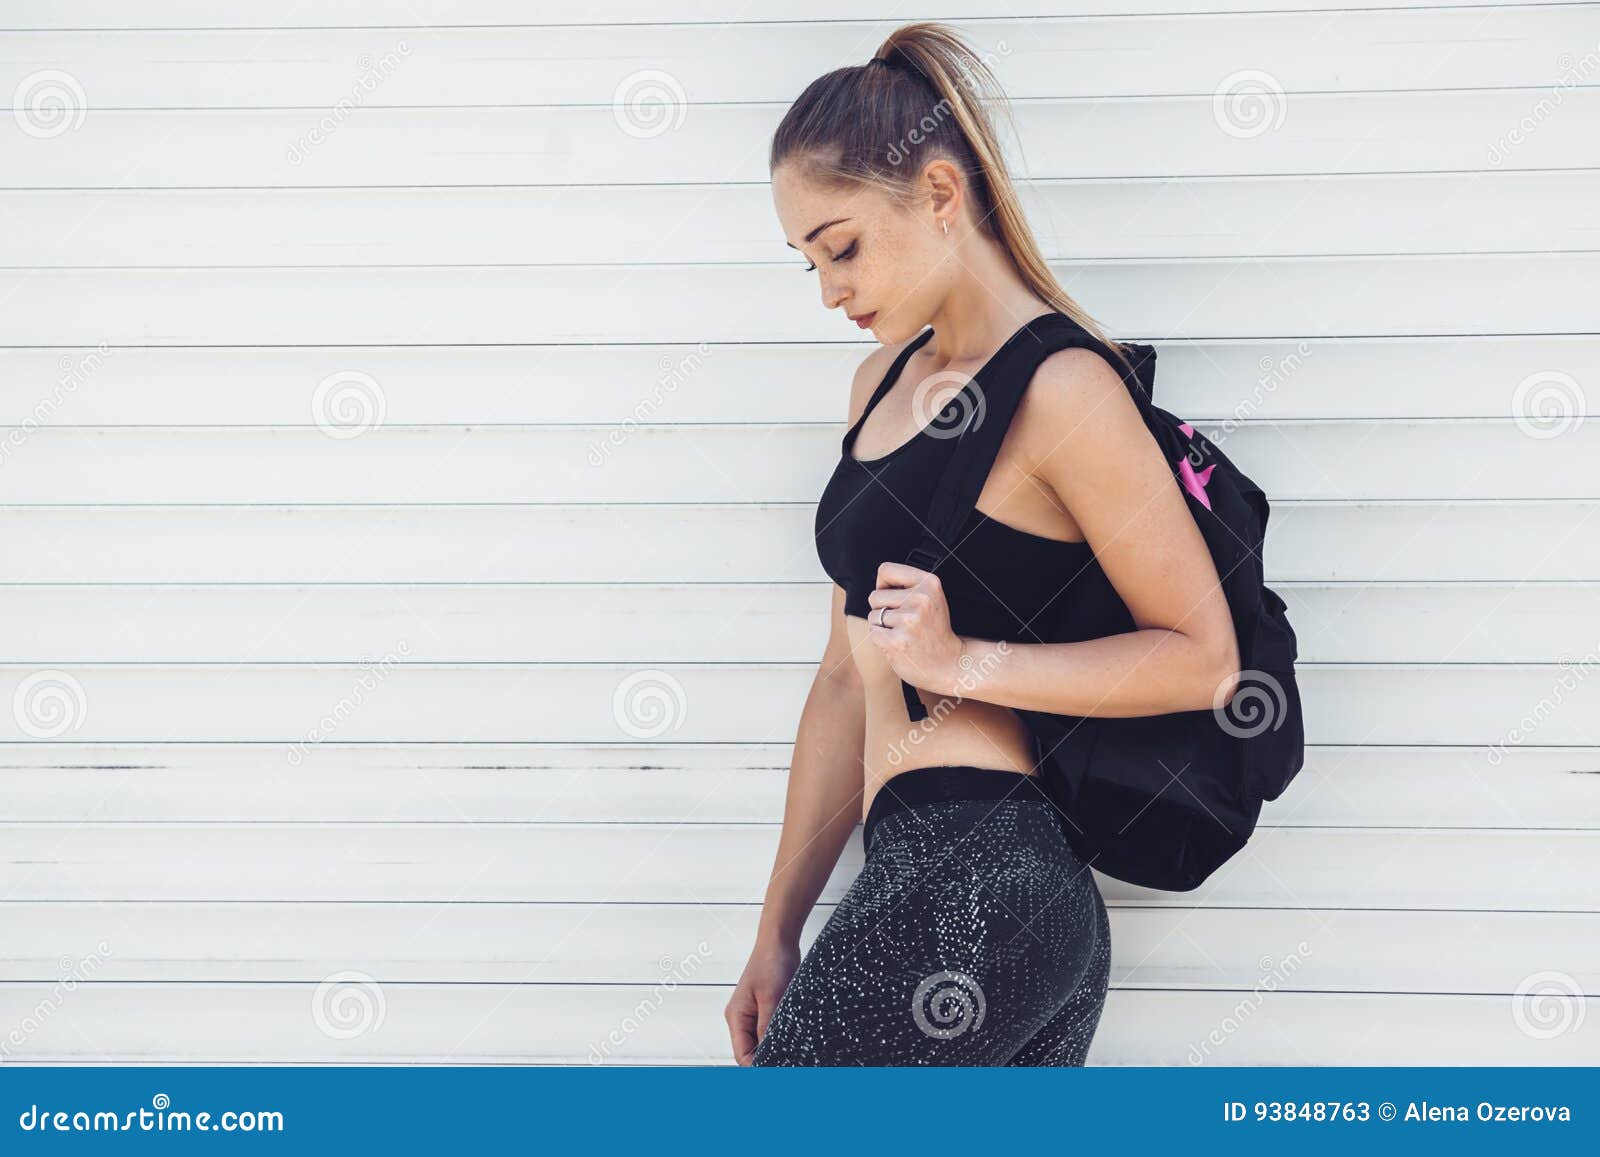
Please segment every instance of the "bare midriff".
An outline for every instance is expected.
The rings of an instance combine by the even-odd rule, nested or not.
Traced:
[[[908,717],[900,679],[878,646],[870,640],[867,620],[851,615],[846,617],[853,660],[861,677],[865,699],[864,785],[862,805],[863,820],[884,781],[917,768],[939,765],[960,765],[1034,773],[1034,746],[1023,719],[1011,707],[919,689],[928,717],[914,723]],[[975,687],[970,694],[981,695],[981,687]]]

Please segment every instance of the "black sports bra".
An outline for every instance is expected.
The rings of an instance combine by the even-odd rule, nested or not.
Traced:
[[[1071,641],[1134,629],[1134,623],[1085,542],[1053,539],[1015,528],[975,510],[939,571],[955,633],[974,638],[1023,642]],[[884,560],[900,561],[919,542],[937,481],[956,444],[946,433],[959,428],[961,417],[974,398],[971,381],[953,397],[944,410],[909,440],[881,457],[860,462],[850,454],[861,425],[897,380],[910,356],[935,333],[931,328],[904,346],[859,417],[843,436],[840,459],[819,500],[814,526],[816,547],[823,569],[845,592],[845,613],[864,619],[871,609],[866,597],[877,587],[877,569]],[[984,380],[1006,348],[1028,331],[1025,324],[971,379]]]

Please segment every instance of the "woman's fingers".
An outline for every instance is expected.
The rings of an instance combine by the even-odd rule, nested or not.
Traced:
[[[725,1010],[725,1018],[729,1027],[733,1055],[739,1065],[749,1066],[756,1043],[756,1012],[748,987],[741,985],[736,990]]]

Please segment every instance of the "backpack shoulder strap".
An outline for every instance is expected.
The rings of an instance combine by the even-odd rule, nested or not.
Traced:
[[[956,539],[976,505],[1021,398],[1040,363],[1052,353],[1065,348],[1093,348],[1119,372],[1143,411],[1149,403],[1153,381],[1155,350],[1150,346],[1124,344],[1135,371],[1130,376],[1113,350],[1066,315],[1056,311],[1033,320],[969,383],[977,398],[968,408],[954,449],[940,477],[925,521],[926,533],[903,561],[922,570],[935,571],[955,548]],[[915,688],[902,679],[902,690],[910,721],[925,719],[928,714]]]

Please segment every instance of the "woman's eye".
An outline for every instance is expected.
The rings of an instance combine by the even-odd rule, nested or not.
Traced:
[[[849,246],[833,259],[836,262],[847,261],[855,256],[857,249],[857,242],[853,241]],[[815,264],[809,264],[804,268],[808,272],[813,271],[817,268]]]

